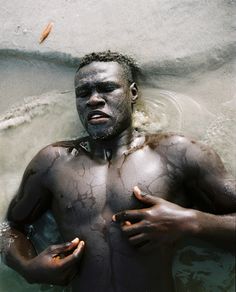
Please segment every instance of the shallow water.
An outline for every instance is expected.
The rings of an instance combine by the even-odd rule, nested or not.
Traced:
[[[74,103],[73,82],[74,68],[31,58],[21,60],[15,68],[16,58],[0,59],[4,66],[0,66],[1,82],[0,151],[0,187],[2,194],[0,201],[0,221],[4,222],[7,207],[18,186],[25,167],[38,150],[49,143],[63,139],[84,135],[76,112]],[[182,133],[203,141],[216,149],[222,157],[228,169],[235,174],[236,167],[235,162],[235,108],[234,83],[231,63],[227,63],[212,70],[200,70],[177,76],[165,75],[160,72],[156,74],[153,68],[146,68],[148,80],[142,82],[142,101],[138,104],[134,114],[135,118],[134,122],[135,126],[146,131],[154,132],[161,130]],[[173,270],[175,277],[178,291],[234,291],[235,284],[234,280],[235,266],[234,258],[229,254],[216,249],[203,243],[188,243],[177,255]],[[29,285],[18,275],[3,265],[0,265],[0,291],[38,291],[45,290],[58,291],[63,289],[56,287]],[[34,235],[41,248],[50,242],[51,232],[56,236],[54,221],[47,216],[47,229],[39,238],[38,233]],[[3,222],[0,227],[0,245],[7,244],[6,238],[7,226]],[[4,238],[1,234],[5,234]]]

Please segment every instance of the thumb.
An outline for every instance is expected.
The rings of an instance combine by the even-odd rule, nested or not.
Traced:
[[[159,202],[159,198],[153,196],[146,193],[142,191],[141,191],[136,185],[133,189],[135,197],[139,200],[145,204],[152,205],[158,204]]]

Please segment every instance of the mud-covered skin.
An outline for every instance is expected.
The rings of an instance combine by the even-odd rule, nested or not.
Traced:
[[[144,253],[140,252],[138,246],[133,246],[129,243],[118,222],[112,222],[112,215],[125,210],[146,208],[147,206],[139,202],[133,194],[133,188],[136,184],[143,191],[151,195],[170,201],[187,208],[196,208],[213,213],[230,213],[235,207],[235,198],[230,184],[225,182],[225,170],[217,155],[211,150],[200,144],[177,135],[154,135],[143,138],[136,136],[138,147],[124,151],[124,154],[109,161],[96,158],[79,146],[80,142],[70,142],[49,146],[43,150],[33,159],[25,173],[18,197],[12,203],[10,210],[9,217],[12,221],[20,223],[31,223],[47,209],[51,208],[65,241],[69,241],[77,236],[86,242],[86,248],[83,260],[80,264],[79,274],[72,284],[76,291],[161,291],[159,287],[164,287],[162,291],[167,291],[168,285],[167,279],[171,273],[171,249],[162,238],[160,244],[148,252]],[[189,224],[188,220],[184,220],[181,224],[185,225]],[[182,233],[177,239],[182,238]]]
[[[210,149],[203,145],[177,135],[162,134],[143,137],[132,130],[132,108],[138,97],[138,88],[134,82],[130,84],[125,76],[123,67],[116,62],[93,62],[79,69],[75,77],[76,105],[81,120],[90,137],[76,141],[56,143],[41,150],[27,167],[18,193],[11,203],[8,213],[8,218],[18,231],[11,230],[17,236],[6,253],[6,263],[31,282],[64,285],[72,281],[73,291],[140,292],[149,291],[170,292],[174,291],[171,276],[171,264],[173,248],[177,242],[186,237],[192,236],[231,247],[235,244],[235,218],[232,214],[236,209],[236,201],[235,188],[228,177],[218,156]],[[65,242],[61,245],[51,246],[36,256],[33,246],[23,233],[24,225],[33,223],[49,208],[53,213]]]

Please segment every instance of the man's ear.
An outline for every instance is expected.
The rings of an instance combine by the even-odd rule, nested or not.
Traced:
[[[133,104],[137,102],[136,101],[138,98],[138,88],[136,84],[136,83],[133,82],[130,86],[130,91],[131,101]]]

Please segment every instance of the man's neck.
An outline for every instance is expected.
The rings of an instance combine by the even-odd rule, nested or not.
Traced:
[[[118,158],[124,154],[128,149],[132,148],[138,135],[137,134],[137,133],[134,129],[130,127],[118,135],[109,139],[105,139],[97,140],[90,139],[89,142],[92,156],[95,158],[99,158],[108,161]]]

